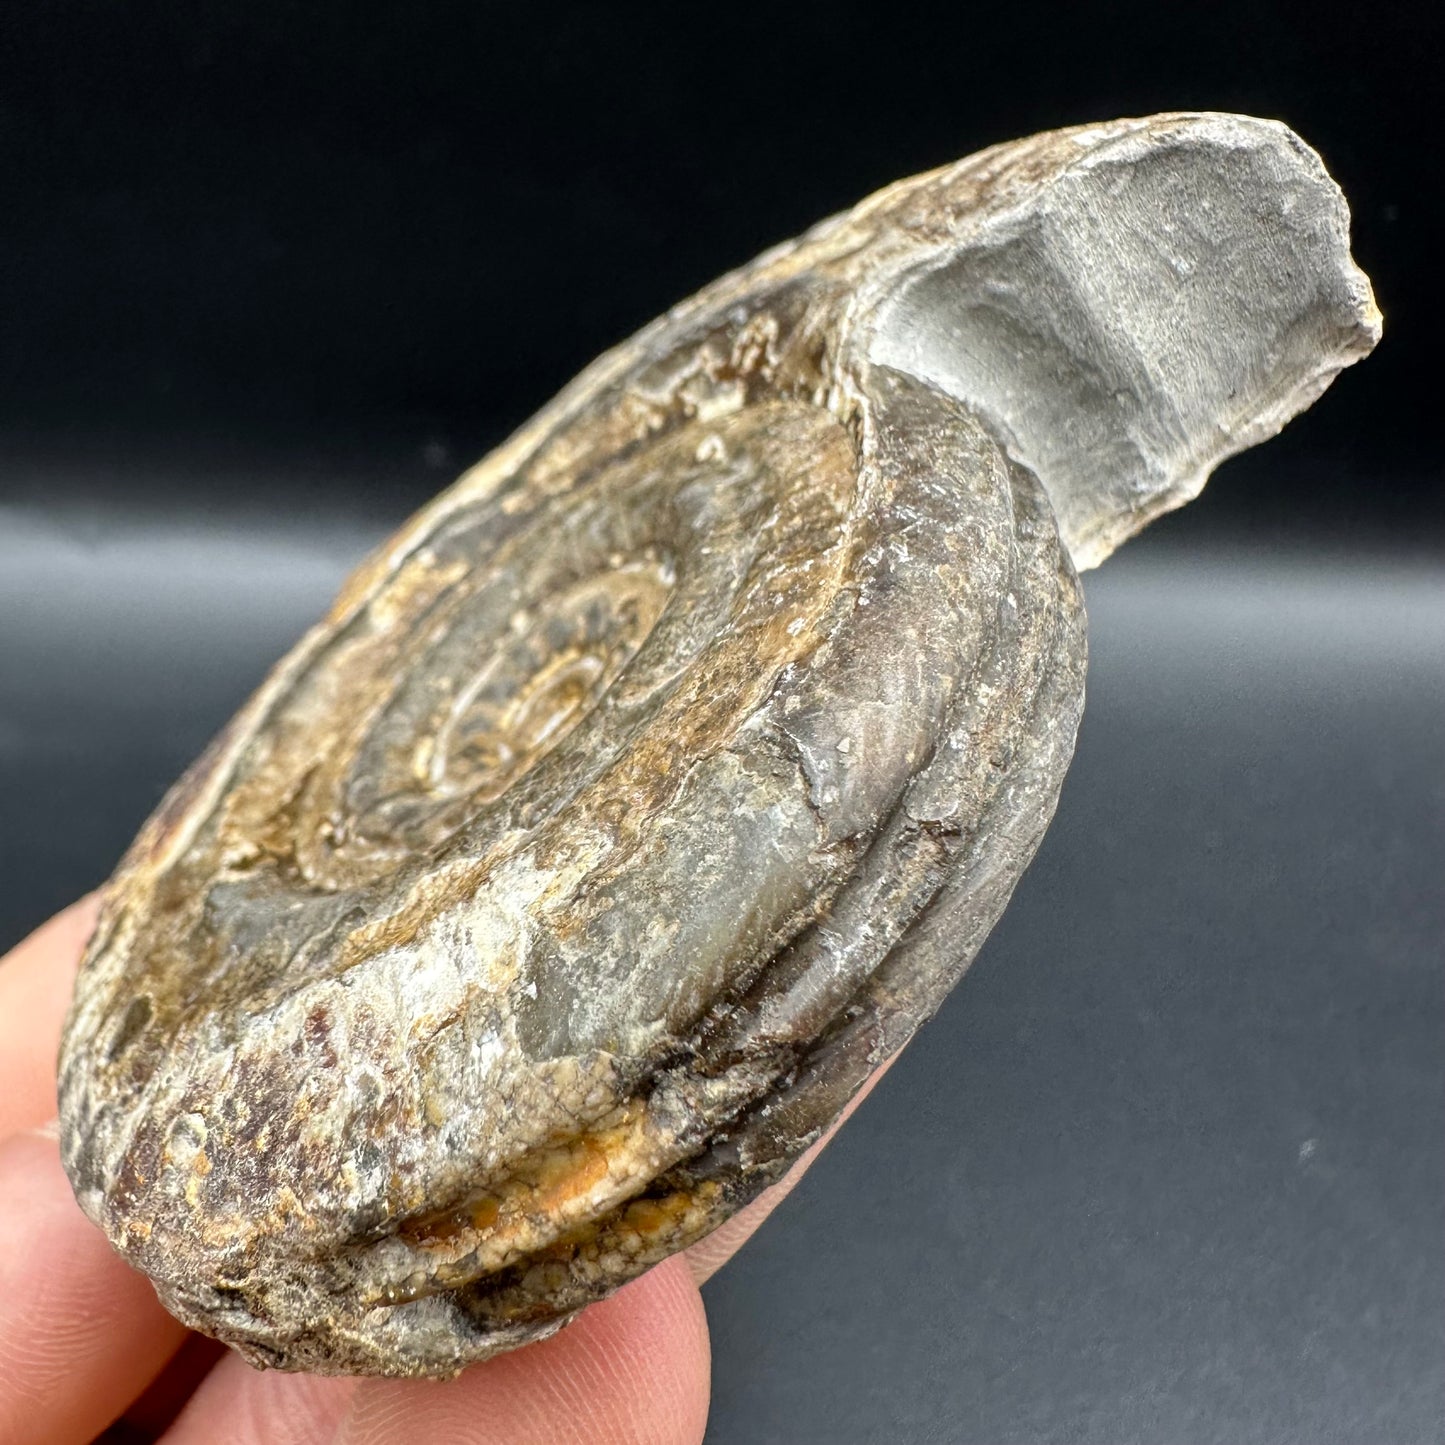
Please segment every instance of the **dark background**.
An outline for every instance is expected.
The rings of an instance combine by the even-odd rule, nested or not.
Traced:
[[[1291,4],[575,6],[51,2],[0,9],[0,948],[102,877],[162,790],[314,615],[361,552],[545,400],[595,354],[716,274],[891,180],[1033,129],[1163,109],[1235,109],[1284,119],[1320,150],[1355,211],[1355,250],[1387,317],[1384,343],[1273,443],[1226,464],[1200,502],[1160,524],[1088,584],[1093,650],[1090,709],[1056,828],[974,971],[778,1217],[708,1291],[717,1357],[713,1434],[721,1441],[1427,1441],[1445,1434],[1445,1084],[1442,1080],[1445,772],[1439,329],[1441,6]]]
[[[1320,150],[1354,206],[1357,258],[1375,280],[1390,339],[1378,356],[1270,452],[1271,524],[1348,527],[1441,520],[1431,359],[1441,318],[1435,260],[1441,229],[1437,104],[1444,80],[1442,7],[1283,3],[1047,5],[681,5],[662,8],[483,4],[105,3],[52,2],[4,7],[0,99],[0,415],[10,446],[47,460],[181,462],[188,479],[166,502],[217,498],[255,486],[274,464],[283,496],[301,486],[395,514],[518,423],[600,351],[715,275],[889,181],[1038,128],[1164,109],[1234,109],[1285,119]],[[1259,517],[1247,460],[1209,505]],[[245,479],[224,475],[244,457]]]

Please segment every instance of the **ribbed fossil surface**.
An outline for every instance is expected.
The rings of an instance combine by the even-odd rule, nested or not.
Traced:
[[[1077,572],[1197,489],[1219,459],[1274,432],[1378,338],[1379,314],[1348,255],[1346,206],[1315,155],[1280,124],[1224,115],[1171,115],[1043,134],[898,184],[709,287],[606,356],[376,553],[149,820],[110,882],[70,1016],[61,1062],[63,1153],[80,1203],[180,1318],[266,1365],[329,1372],[438,1375],[554,1331],[577,1309],[707,1233],[779,1176],[940,1003],[996,921],[1052,815],[1082,709],[1086,638]]]

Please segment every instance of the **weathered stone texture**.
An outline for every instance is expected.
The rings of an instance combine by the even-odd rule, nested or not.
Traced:
[[[578,1308],[703,1235],[778,1177],[937,1006],[996,921],[1052,815],[1083,703],[1085,626],[1076,575],[1153,517],[1194,495],[1217,460],[1275,431],[1375,342],[1379,316],[1348,254],[1345,204],[1313,153],[1281,125],[1239,117],[1182,114],[1075,129],[1003,146],[889,189],[710,287],[607,355],[377,552],[148,822],[111,881],[68,1024],[61,1067],[64,1158],[81,1204],[180,1318],[266,1365],[331,1372],[439,1374],[556,1330]]]

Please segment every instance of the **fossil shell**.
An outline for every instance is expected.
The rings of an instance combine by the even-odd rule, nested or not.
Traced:
[[[1172,115],[1043,134],[898,184],[706,289],[609,354],[377,552],[149,820],[112,879],[78,985],[61,1057],[63,1157],[81,1204],[180,1318],[265,1365],[330,1372],[440,1375],[555,1330],[576,1310],[706,1233],[775,1180],[940,1003],[997,919],[1053,812],[1082,707],[1086,639],[1077,575],[1150,519],[1194,495],[1217,460],[1272,433],[1376,341],[1380,318],[1348,253],[1345,203],[1314,154],[1280,124],[1222,115]]]

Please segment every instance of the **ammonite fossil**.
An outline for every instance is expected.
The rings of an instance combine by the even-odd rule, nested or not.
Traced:
[[[713,1229],[785,1170],[956,982],[1002,910],[1052,814],[1082,709],[1086,635],[1077,576],[1152,518],[1193,496],[1218,460],[1274,432],[1379,336],[1369,284],[1348,258],[1346,205],[1314,154],[1281,124],[1225,115],[1169,115],[1043,134],[895,185],[711,286],[599,360],[521,431],[424,510],[352,577],[335,604],[167,797],[114,874],[79,982],[61,1059],[63,1154],[80,1203],[179,1317],[262,1364],[314,1371],[437,1375],[556,1330],[573,1312]]]

